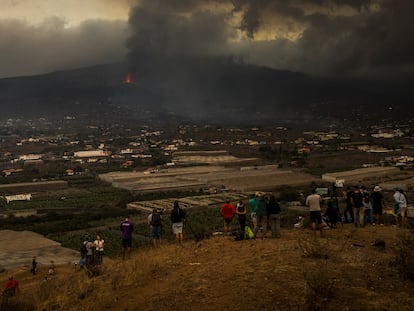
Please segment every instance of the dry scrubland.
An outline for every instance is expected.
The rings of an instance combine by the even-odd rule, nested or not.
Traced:
[[[21,294],[9,301],[10,310],[33,310],[27,306],[34,305],[35,310],[233,310],[412,310],[414,306],[414,282],[403,279],[399,271],[410,272],[413,260],[412,247],[412,233],[390,226],[370,226],[363,228],[355,228],[349,223],[340,228],[325,230],[325,236],[314,238],[310,230],[282,229],[282,239],[275,239],[235,241],[231,237],[216,236],[196,242],[188,240],[182,248],[173,243],[162,245],[159,249],[135,250],[130,258],[124,261],[106,259],[98,276],[90,278],[82,271],[75,271],[73,265],[61,265],[57,267],[57,276],[45,283],[41,282],[47,269],[41,267],[38,275],[32,277],[27,268],[14,271],[15,277],[21,281]],[[385,249],[370,245],[376,239],[385,240]],[[401,241],[405,242],[406,247],[401,247]],[[3,279],[7,277],[6,273],[1,274]]]

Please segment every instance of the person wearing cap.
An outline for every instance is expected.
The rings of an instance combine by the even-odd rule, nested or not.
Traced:
[[[383,216],[383,209],[385,205],[384,197],[381,191],[382,189],[377,185],[376,185],[373,190],[373,191],[370,196],[372,203],[373,214],[374,218],[374,223],[372,224],[377,224],[384,225]]]

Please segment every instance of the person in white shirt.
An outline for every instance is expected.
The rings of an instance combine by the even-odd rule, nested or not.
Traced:
[[[320,204],[322,200],[321,195],[317,194],[315,188],[310,195],[306,197],[306,204],[309,208],[310,214],[310,218],[312,225],[313,230],[315,235],[317,229],[319,230],[321,235],[322,235],[322,221],[321,208]]]
[[[394,204],[396,207],[396,217],[397,225],[400,227],[405,227],[406,222],[407,204],[407,198],[402,189],[396,188],[393,196],[394,200]],[[401,220],[400,222],[400,218],[401,216]]]
[[[98,264],[102,264],[103,258],[105,241],[98,235],[97,234],[96,239],[94,242],[96,257],[96,263]]]

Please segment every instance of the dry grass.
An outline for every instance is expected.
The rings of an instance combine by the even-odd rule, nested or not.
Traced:
[[[315,236],[311,238],[305,237],[300,237],[298,240],[298,245],[302,252],[303,256],[316,259],[327,259],[332,256],[333,252],[330,245],[328,240],[319,238]]]
[[[414,235],[411,231],[403,230],[397,237],[396,250],[396,254],[395,258],[392,262],[392,265],[394,265],[403,279],[408,280],[414,281]]]
[[[321,262],[313,269],[309,269],[304,272],[304,276],[306,284],[305,301],[306,308],[310,311],[317,310],[323,310],[329,299],[333,298],[334,294],[334,284],[335,282],[331,272],[327,267],[326,262]]]
[[[397,265],[389,265],[399,253],[398,244],[398,229],[390,226],[357,228],[346,224],[343,228],[327,230],[323,238],[314,238],[311,230],[283,230],[281,239],[235,241],[230,237],[218,236],[198,242],[187,241],[182,248],[175,244],[162,245],[159,249],[135,250],[130,258],[124,261],[105,258],[100,275],[91,278],[82,271],[74,271],[73,266],[57,266],[57,276],[45,283],[41,282],[42,276],[31,276],[28,270],[16,274],[22,285],[21,295],[13,298],[14,310],[48,310],[114,310],[257,310],[411,310],[410,306],[414,305],[414,283],[400,278]],[[375,238],[386,241],[385,249],[380,250],[370,245]],[[364,247],[353,247],[354,243]]]

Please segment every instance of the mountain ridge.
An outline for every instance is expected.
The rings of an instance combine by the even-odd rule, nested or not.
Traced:
[[[58,119],[68,115],[73,116],[86,115],[85,119],[127,119],[140,121],[153,120],[161,123],[176,120],[207,122],[257,122],[282,119],[311,120],[317,115],[337,118],[344,114],[356,110],[362,113],[377,113],[384,116],[402,111],[412,113],[412,109],[408,102],[413,84],[410,76],[400,79],[390,77],[381,79],[312,77],[303,73],[283,71],[237,63],[232,60],[214,59],[166,59],[161,62],[149,60],[139,66],[131,66],[127,62],[101,65],[34,76],[9,78],[0,79],[0,100],[3,110],[3,117],[12,118],[31,118],[42,117]]]

